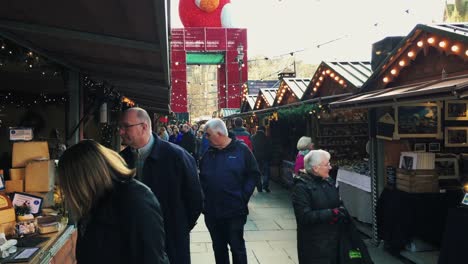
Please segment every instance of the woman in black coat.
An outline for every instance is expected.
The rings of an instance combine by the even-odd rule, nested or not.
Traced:
[[[76,249],[77,263],[169,263],[165,250],[165,239],[163,219],[159,203],[155,196],[147,186],[133,179],[135,171],[127,168],[124,160],[115,152],[91,140],[85,140],[69,148],[60,159],[58,167],[58,182],[64,193],[65,201],[78,222],[78,233]]]
[[[328,264],[337,263],[339,236],[339,227],[338,222],[346,218],[345,209],[341,207],[341,203],[338,192],[333,181],[329,176],[330,167],[330,154],[322,150],[313,150],[308,153],[304,159],[305,169],[308,174],[301,174],[295,180],[295,184],[292,191],[292,200],[297,223],[297,241],[299,264]]]

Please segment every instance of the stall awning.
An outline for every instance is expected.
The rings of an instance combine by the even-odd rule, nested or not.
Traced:
[[[378,107],[388,105],[411,103],[426,101],[453,99],[468,97],[468,75],[464,75],[462,76],[427,82],[408,85],[379,90],[355,95],[348,97],[330,104],[331,107],[336,108],[351,108],[355,107],[360,108],[367,108]]]
[[[0,9],[0,37],[9,39],[64,66],[81,72],[97,79],[107,81],[126,96],[132,99],[141,106],[153,111],[167,111],[169,107],[169,81],[168,30],[169,26],[168,1],[163,0],[119,1],[104,0],[100,1],[87,0],[69,1],[45,0],[43,1],[13,1],[8,3],[8,7]]]
[[[283,80],[291,90],[296,96],[300,100],[303,96],[311,80],[310,78],[283,78]]]
[[[221,111],[221,117],[223,118],[240,113],[240,109],[238,108],[222,108]]]
[[[220,64],[224,63],[224,54],[216,53],[187,53],[186,56],[186,64],[189,65],[198,65],[196,64],[203,65],[211,65]]]

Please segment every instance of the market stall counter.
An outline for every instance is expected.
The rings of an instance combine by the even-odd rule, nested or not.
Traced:
[[[379,237],[384,240],[389,249],[395,252],[402,250],[412,239],[417,238],[422,240],[435,246],[440,246],[445,226],[446,218],[448,214],[448,210],[455,207],[460,203],[462,196],[462,191],[448,191],[444,193],[409,193],[398,190],[385,189],[379,197],[377,205],[377,218],[379,229]]]
[[[372,215],[371,184],[371,180],[369,176],[360,174],[352,171],[340,168],[337,173],[337,184],[339,187],[339,192],[345,206],[348,210],[351,216],[356,217],[360,221],[366,223],[372,223]]]
[[[0,263],[56,263],[67,264],[76,263],[75,256],[75,246],[77,233],[74,226],[69,225],[59,229],[59,232],[18,239],[18,248],[17,253],[12,254],[6,258],[0,259]]]
[[[459,263],[461,260],[466,258],[466,249],[468,249],[468,242],[466,238],[468,231],[468,208],[457,207],[449,210],[447,218],[439,257],[438,264],[442,264]]]

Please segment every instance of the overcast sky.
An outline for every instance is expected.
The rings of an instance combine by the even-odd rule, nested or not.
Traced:
[[[438,23],[442,22],[445,0],[230,0],[235,11],[232,15],[233,22],[236,27],[248,29],[248,57],[261,56],[273,57],[296,51],[296,57],[307,63],[317,64],[323,61],[331,61],[370,60],[371,44],[387,36],[405,36],[419,23]],[[182,27],[178,13],[179,0],[171,0],[171,27],[176,28]]]

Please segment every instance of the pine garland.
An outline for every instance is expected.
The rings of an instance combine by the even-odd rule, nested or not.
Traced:
[[[300,121],[305,119],[309,116],[311,115],[320,116],[321,113],[325,111],[329,111],[328,107],[320,104],[302,104],[302,105],[295,107],[283,109],[278,110],[278,114],[279,120],[283,120],[282,119],[290,121]]]

